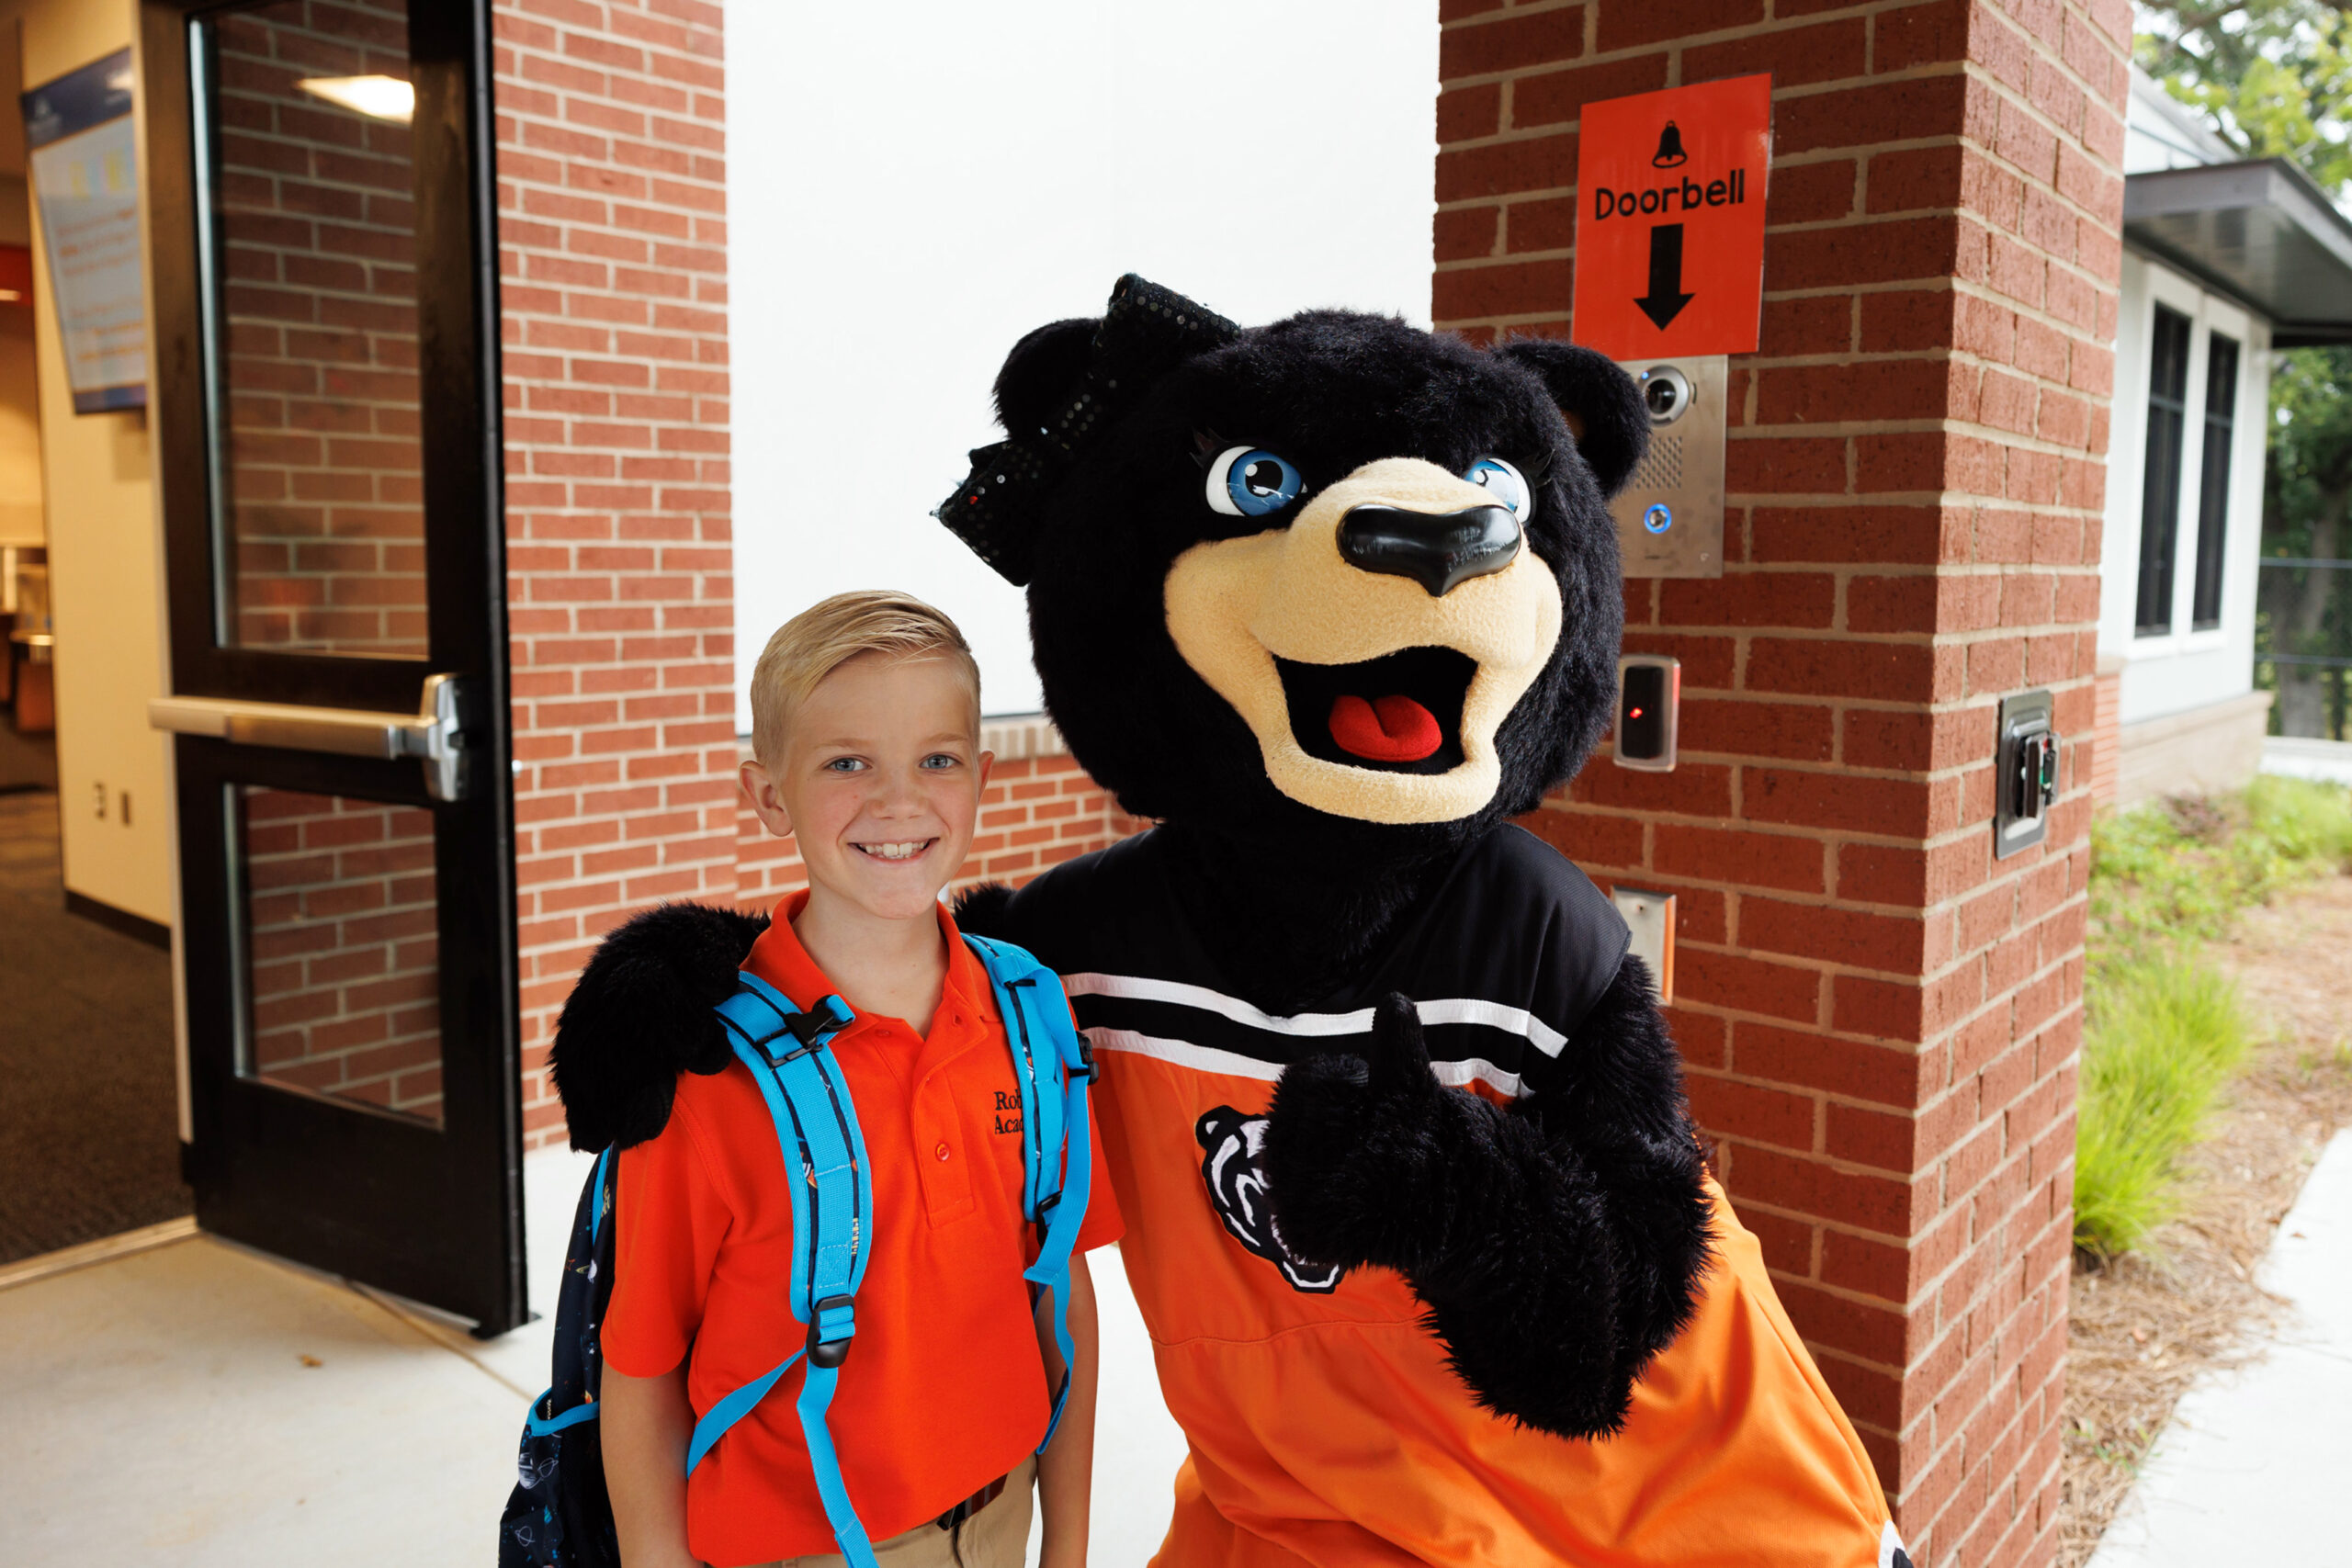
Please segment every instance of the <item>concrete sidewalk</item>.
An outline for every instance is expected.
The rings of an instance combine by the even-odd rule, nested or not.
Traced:
[[[2092,1561],[2091,1568],[2202,1568],[2229,1563],[2302,1563],[2352,1560],[2343,1540],[2342,1495],[2352,1477],[2343,1445],[2344,1416],[2352,1406],[2352,1131],[2335,1136],[2284,1222],[2258,1275],[2261,1284],[2292,1302],[2295,1312],[2262,1359],[2199,1383],[2183,1397]]]
[[[487,1345],[429,1310],[211,1237],[197,1235],[0,1290],[0,1562],[13,1567],[267,1568],[325,1563],[348,1568],[491,1563],[526,1405],[546,1385],[562,1244],[590,1159],[551,1151],[526,1163],[531,1300],[542,1319]],[[1160,1402],[1148,1341],[1114,1253],[1100,1254],[1096,1270],[1103,1319],[1103,1371],[1091,1560],[1106,1568],[1138,1568],[1164,1532],[1183,1440]]]

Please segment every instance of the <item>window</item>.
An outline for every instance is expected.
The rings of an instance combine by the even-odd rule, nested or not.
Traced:
[[[2167,636],[2172,626],[2190,324],[2188,317],[2158,304],[2151,334],[2150,374],[2135,625],[2139,636]]]
[[[2207,386],[2202,423],[2203,439],[2197,552],[2193,589],[2192,630],[2210,630],[2220,626],[2224,548],[2227,527],[2233,423],[2240,352],[2238,342],[2216,333],[2210,334]]]

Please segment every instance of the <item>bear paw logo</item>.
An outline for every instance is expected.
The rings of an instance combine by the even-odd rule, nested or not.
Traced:
[[[1283,1245],[1267,1205],[1268,1188],[1262,1166],[1262,1146],[1267,1122],[1265,1116],[1246,1117],[1230,1106],[1219,1106],[1200,1116],[1194,1133],[1204,1152],[1202,1171],[1212,1204],[1227,1232],[1249,1251],[1275,1264],[1294,1289],[1304,1292],[1328,1293],[1335,1290],[1345,1271],[1343,1267],[1316,1264],[1295,1258]]]

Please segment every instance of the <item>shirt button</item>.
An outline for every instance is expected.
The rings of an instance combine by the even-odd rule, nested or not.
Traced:
[[[943,1141],[936,1145],[934,1153],[937,1159],[944,1162],[950,1158],[951,1152],[948,1145]]]

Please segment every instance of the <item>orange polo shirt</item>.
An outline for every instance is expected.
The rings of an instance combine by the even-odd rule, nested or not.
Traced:
[[[849,1495],[871,1539],[879,1541],[938,1515],[1020,1463],[1044,1435],[1051,1403],[1022,1271],[1035,1257],[1035,1233],[1022,1216],[1022,1108],[1009,1046],[985,971],[944,909],[938,919],[950,958],[944,989],[927,1040],[899,1020],[864,1013],[832,1040],[871,1161],[875,1208],[870,1263],[856,1303],[856,1336],[839,1377],[828,1422]],[[623,1152],[617,1178],[616,1286],[601,1335],[606,1363],[628,1376],[662,1376],[688,1357],[687,1396],[697,1416],[787,1356],[806,1336],[788,1306],[793,1224],[783,1159],[772,1120],[751,1073],[738,1062],[715,1076],[683,1075],[670,1121],[661,1136]],[[804,1375],[797,1365],[712,1449],[688,1482],[688,1540],[695,1555],[716,1565],[757,1562],[836,1550],[813,1479],[795,1405]],[[805,1010],[836,989],[802,947],[789,923],[807,901],[803,892],[786,898],[744,964]],[[1077,1244],[1082,1252],[1116,1240],[1123,1228],[1096,1138],[1091,1204]]]

